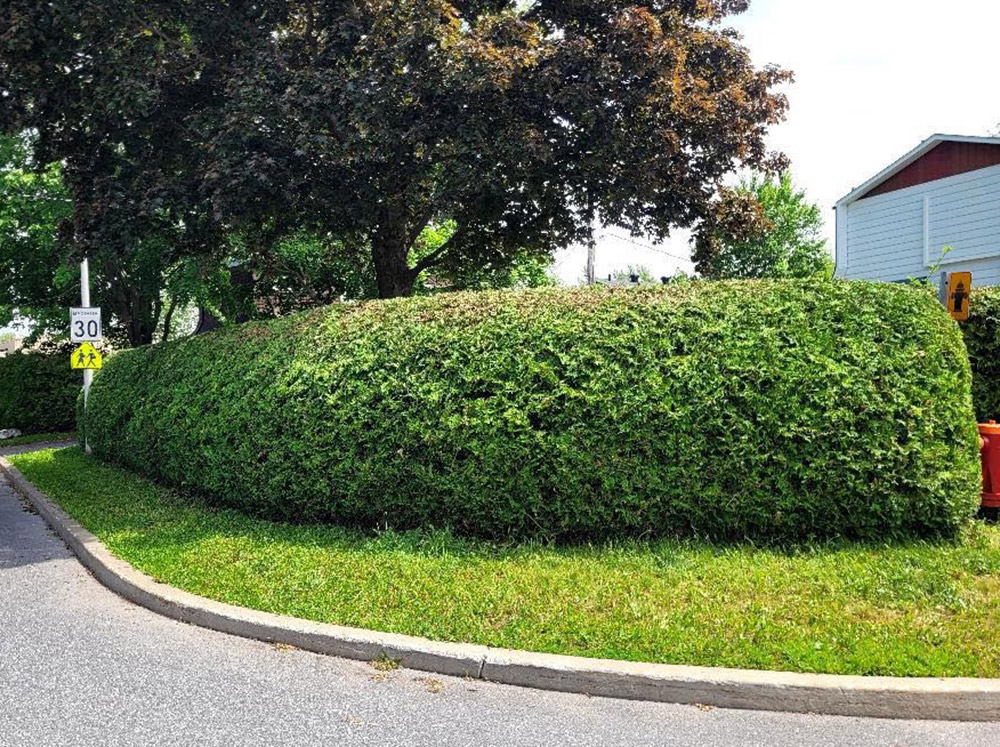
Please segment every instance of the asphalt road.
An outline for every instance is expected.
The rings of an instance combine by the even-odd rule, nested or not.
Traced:
[[[9,485],[0,476],[0,746],[137,745],[332,745],[517,745],[562,746],[658,745],[760,747],[979,745],[1000,744],[1000,725],[897,721],[736,711],[622,701],[537,691],[406,671],[378,672],[370,665],[280,648],[209,631],[165,619],[116,597],[91,577],[37,516],[27,511]]]

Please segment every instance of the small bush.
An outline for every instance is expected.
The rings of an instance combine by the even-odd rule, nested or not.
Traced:
[[[70,349],[60,346],[45,352],[19,352],[0,359],[0,428],[15,428],[29,434],[71,430],[74,424],[75,401],[82,383],[82,376],[70,369]]]
[[[994,287],[974,290],[970,302],[970,319],[961,325],[968,351],[973,375],[972,392],[976,415],[980,421],[1000,420],[1000,288]]]
[[[969,365],[960,333],[931,294],[918,289],[880,284],[806,281],[701,283],[662,289],[487,292],[341,306],[117,355],[97,378],[86,418],[86,435],[95,454],[222,504],[279,519],[320,520],[370,527],[448,527],[457,532],[490,537],[585,537],[679,535],[762,540],[798,540],[823,537],[884,538],[953,532],[976,508],[979,477],[977,438],[971,403]]]

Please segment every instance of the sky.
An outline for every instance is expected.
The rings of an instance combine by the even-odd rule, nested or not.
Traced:
[[[775,63],[796,73],[796,81],[785,89],[790,103],[787,121],[771,130],[770,146],[790,156],[794,180],[823,210],[830,250],[834,244],[834,203],[934,133],[981,135],[993,133],[1000,127],[1000,97],[996,96],[998,71],[996,30],[1000,25],[1000,4],[993,0],[950,0],[946,3],[927,0],[751,0],[750,10],[727,24],[741,31],[757,65]],[[645,265],[656,277],[692,270],[691,263],[677,258],[690,256],[686,235],[680,232],[655,251],[605,235],[597,245],[597,277],[631,265]],[[586,248],[576,246],[557,255],[555,273],[566,282],[575,283],[583,274]],[[622,230],[612,229],[605,234],[626,235]]]

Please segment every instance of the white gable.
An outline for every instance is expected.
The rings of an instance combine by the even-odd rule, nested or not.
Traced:
[[[932,138],[888,169],[851,192],[837,206],[837,276],[847,278],[896,282],[932,276],[937,268],[944,272],[971,270],[975,286],[1000,285],[1000,166],[992,166],[869,197],[863,196],[933,148],[941,141]],[[965,141],[1000,144],[1000,139],[973,138]],[[945,247],[953,250],[944,256]]]

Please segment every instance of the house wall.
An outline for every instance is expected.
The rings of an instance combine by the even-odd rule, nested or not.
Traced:
[[[844,278],[895,281],[928,277],[933,266],[939,264],[942,271],[972,271],[976,286],[1000,285],[1000,166],[993,166],[839,205],[837,212],[838,230],[837,275]],[[954,250],[942,259],[941,254],[946,245]]]

